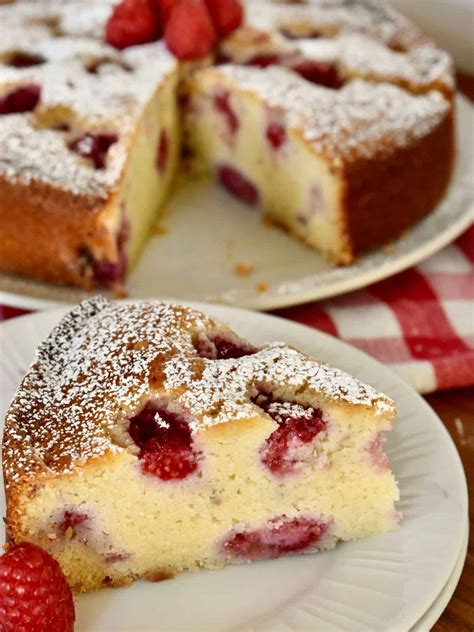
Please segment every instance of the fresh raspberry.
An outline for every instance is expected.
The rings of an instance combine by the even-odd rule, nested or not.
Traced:
[[[243,560],[261,560],[274,558],[291,553],[297,553],[315,546],[327,532],[329,524],[316,519],[302,517],[290,519],[283,516],[269,521],[266,527],[234,533],[223,542],[222,549],[226,556]]]
[[[271,53],[261,53],[263,54],[258,54],[248,59],[245,63],[245,65],[254,66],[262,68],[265,68],[272,65],[276,65],[282,62],[282,56],[277,54]]]
[[[213,22],[216,30],[219,37],[224,37],[236,29],[242,24],[244,15],[242,6],[239,0],[205,0],[206,5]]]
[[[305,444],[311,443],[316,436],[327,427],[322,417],[322,413],[320,409],[272,399],[270,395],[260,395],[254,398],[254,402],[279,424],[278,428],[269,436],[262,454],[262,462],[275,474],[280,476],[293,473],[298,466],[299,462],[292,453],[293,449]]]
[[[27,53],[23,52],[17,52],[10,56],[6,62],[6,65],[11,67],[22,68],[30,67],[38,65],[45,63],[45,58],[40,55]]]
[[[334,64],[312,60],[309,59],[296,62],[290,68],[309,82],[319,85],[334,89],[337,89],[341,87],[343,83],[339,75],[337,68]]]
[[[197,340],[195,347],[200,357],[214,360],[227,359],[236,359],[256,353],[257,349],[250,344],[225,338],[221,336],[217,336],[206,339]]]
[[[258,190],[254,184],[235,168],[227,165],[224,165],[218,169],[218,178],[221,185],[225,188],[233,195],[242,201],[248,204],[253,205],[258,204],[259,196]]]
[[[188,424],[180,415],[159,407],[149,402],[141,412],[130,420],[128,431],[133,441],[140,449],[139,457],[141,462],[142,472],[153,475],[165,481],[176,479],[183,479],[195,472],[198,468],[197,454],[193,449],[192,435]]]
[[[22,86],[15,88],[4,95],[0,97],[0,115],[5,115],[26,112],[34,110],[39,102],[41,94],[41,89],[39,85],[33,84],[27,84]]]
[[[45,551],[32,543],[21,543],[12,546],[0,559],[0,631],[5,632],[72,632],[75,618],[73,599],[70,589],[58,563]]]
[[[225,92],[220,94],[215,95],[213,100],[214,106],[219,113],[224,117],[229,131],[232,136],[237,132],[240,125],[239,119],[230,104],[230,97],[229,93]]]
[[[266,130],[266,137],[273,149],[277,150],[285,143],[286,139],[286,132],[284,127],[280,123],[274,122],[269,124]]]
[[[118,138],[115,134],[97,134],[87,133],[75,139],[68,144],[70,150],[85,158],[90,159],[96,169],[105,169],[107,154],[110,147],[117,142]]]
[[[172,9],[165,30],[164,37],[169,50],[179,59],[187,60],[202,57],[211,52],[216,42],[216,33],[209,14],[203,0],[178,0]]]
[[[159,12],[150,0],[124,0],[116,6],[106,25],[105,32],[105,38],[108,43],[119,49],[151,42],[157,40],[160,35],[161,29],[161,22]]]
[[[157,168],[160,173],[164,173],[166,169],[168,163],[169,151],[169,138],[166,130],[162,130],[159,137],[157,150],[156,157],[156,164]]]
[[[172,9],[177,2],[177,0],[152,0],[161,13],[162,17],[163,24],[166,24],[169,18]]]

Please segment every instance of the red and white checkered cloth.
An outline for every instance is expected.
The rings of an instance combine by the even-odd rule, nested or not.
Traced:
[[[318,329],[338,337],[391,366],[418,391],[423,393],[463,386],[474,385],[474,224],[454,243],[416,267],[361,290],[332,299],[277,311],[276,314]]]
[[[338,337],[368,353],[384,363],[390,365],[418,391],[426,393],[442,389],[474,385],[474,225],[453,244],[416,267],[361,290],[334,299],[312,303],[277,311],[278,315],[310,326]],[[0,320],[16,316],[25,311],[0,306]]]

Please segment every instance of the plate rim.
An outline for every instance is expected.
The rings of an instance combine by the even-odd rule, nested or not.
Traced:
[[[215,317],[225,322],[232,321],[232,312],[237,312],[241,315],[247,315],[257,319],[277,321],[280,325],[293,330],[314,339],[324,340],[327,345],[333,345],[341,351],[349,350],[351,356],[350,363],[358,359],[362,367],[368,363],[382,372],[382,381],[390,380],[417,400],[417,405],[436,423],[444,438],[445,447],[451,451],[452,458],[458,473],[461,510],[468,517],[468,492],[466,476],[457,448],[447,429],[437,414],[417,392],[388,366],[382,364],[366,353],[330,335],[302,324],[291,321],[282,317],[270,314],[255,312],[237,307],[192,301],[184,301],[167,298],[162,299],[152,299],[151,302],[169,302],[183,304],[208,313],[219,312]],[[418,606],[410,618],[397,623],[404,625],[408,629],[415,625],[434,604],[446,585],[459,559],[463,544],[461,537],[453,563],[449,562],[449,567],[435,586]],[[20,316],[0,323],[0,334],[11,328],[14,329],[21,322],[28,326],[28,322],[45,319],[53,319],[55,323],[71,309],[70,304],[59,309],[44,311]],[[3,419],[0,419],[0,433],[3,437]],[[132,303],[143,302],[139,300],[130,300],[124,302]],[[301,345],[305,347],[305,339]]]
[[[467,557],[469,540],[469,519],[466,522],[465,534],[462,542],[460,554],[454,566],[453,570],[441,592],[427,611],[416,623],[409,632],[426,632],[426,630],[430,630],[442,615],[450,602],[458,585],[463,572]]]
[[[474,222],[474,199],[471,199],[453,223],[448,225],[441,234],[436,234],[412,248],[408,252],[382,262],[340,279],[330,279],[327,284],[322,283],[297,291],[286,293],[271,292],[245,296],[235,302],[227,295],[232,294],[232,288],[214,296],[204,296],[196,302],[212,303],[240,308],[265,311],[279,309],[334,297],[357,290],[397,274],[418,264],[444,248],[464,232]],[[24,291],[16,292],[0,288],[0,304],[32,310],[43,310],[61,307],[65,302],[70,305],[94,295],[85,293],[79,288],[62,287],[27,279],[26,282],[40,287],[51,288],[51,292],[69,291],[77,294],[70,300],[66,298],[49,298],[34,296],[29,293],[27,287]],[[474,123],[474,106],[468,98],[458,92],[456,96],[458,110],[461,105],[466,117],[470,117]],[[422,222],[429,220],[433,213],[420,220],[413,229]],[[15,275],[0,273],[7,279],[15,279]],[[380,252],[384,247],[366,255],[369,257]],[[142,297],[142,300],[153,300],[156,296]],[[459,113],[456,120],[459,127]],[[26,281],[18,277],[20,283]],[[301,277],[301,282],[307,277]],[[286,282],[281,280],[280,285]],[[331,268],[329,273],[336,268]],[[106,290],[101,292],[107,294]]]

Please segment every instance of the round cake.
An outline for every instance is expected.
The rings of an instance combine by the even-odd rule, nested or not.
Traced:
[[[54,283],[88,287],[120,287],[140,254],[166,200],[182,163],[211,176],[234,195],[337,264],[351,264],[360,254],[390,242],[434,208],[446,191],[454,163],[454,82],[451,58],[405,18],[377,0],[337,0],[294,5],[253,0],[245,5],[245,23],[217,45],[213,53],[195,62],[179,62],[160,41],[118,50],[104,42],[105,25],[116,3],[107,0],[84,4],[80,9],[71,1],[47,0],[40,2],[19,2],[0,6],[2,37],[0,44],[0,270]]]

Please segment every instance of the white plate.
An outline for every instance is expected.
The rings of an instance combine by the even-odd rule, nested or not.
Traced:
[[[429,632],[440,617],[449,603],[455,591],[463,570],[466,559],[469,539],[469,521],[466,521],[465,533],[460,554],[452,572],[445,586],[432,605],[411,630],[411,632]]]
[[[387,450],[400,486],[402,499],[399,505],[405,516],[399,531],[340,545],[333,551],[311,556],[293,557],[238,567],[230,567],[218,572],[184,573],[174,580],[157,584],[138,582],[128,589],[105,590],[77,598],[78,630],[113,631],[230,630],[307,630],[318,631],[407,630],[423,616],[443,589],[460,555],[467,517],[467,489],[461,462],[450,436],[436,415],[421,398],[394,373],[371,358],[335,339],[308,328],[271,316],[223,307],[195,305],[224,321],[256,343],[274,339],[284,340],[321,359],[340,366],[384,391],[397,401],[399,412],[397,423],[387,442]],[[0,327],[0,410],[4,410],[39,341],[45,337],[62,314],[65,310],[42,313],[5,322]],[[4,511],[2,498],[0,514]]]
[[[241,204],[214,185],[195,181],[181,188],[169,203],[167,217],[160,223],[167,231],[150,239],[140,260],[127,283],[130,298],[153,298],[159,296],[173,296],[180,300],[203,300],[259,309],[270,309],[333,296],[362,287],[412,266],[447,245],[467,228],[474,218],[472,175],[474,171],[474,144],[471,139],[474,122],[473,108],[466,99],[458,96],[458,159],[449,192],[437,209],[394,244],[393,249],[383,249],[366,256],[350,267],[332,268],[320,255],[278,229],[263,224],[258,213]],[[86,295],[78,290],[56,287],[0,273],[0,303],[32,309],[43,309],[63,303],[76,302]],[[235,265],[248,262],[254,266],[254,272],[248,276],[236,275]]]

